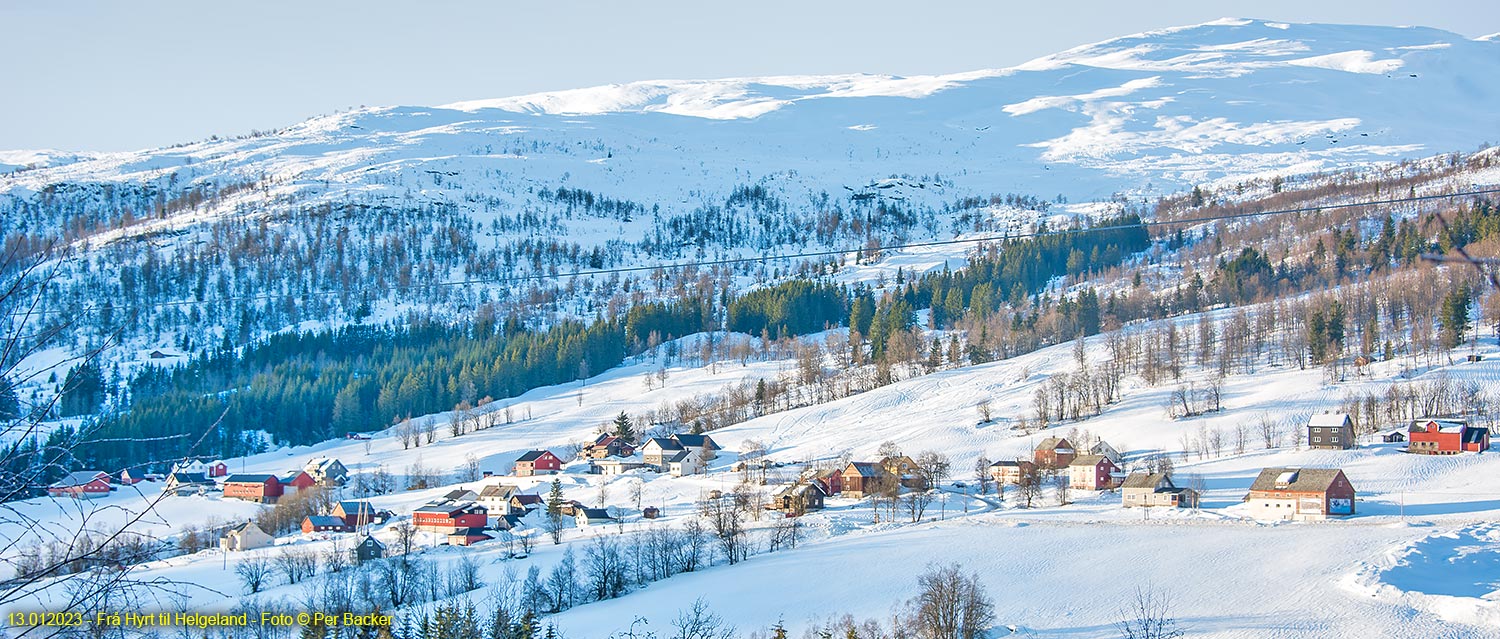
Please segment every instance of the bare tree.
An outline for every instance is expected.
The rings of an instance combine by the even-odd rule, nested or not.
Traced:
[[[1279,423],[1267,415],[1263,414],[1257,418],[1257,429],[1261,437],[1262,443],[1265,449],[1272,449],[1280,446],[1281,439],[1281,435]]]
[[[315,575],[317,564],[316,555],[309,551],[295,548],[284,547],[274,560],[275,567],[281,574],[287,584],[296,584],[308,577]]]
[[[732,565],[748,557],[748,548],[741,508],[735,506],[732,499],[709,499],[704,502],[703,510],[705,519],[727,561]]]
[[[671,639],[730,639],[735,636],[735,628],[726,624],[719,616],[711,612],[706,601],[700,596],[688,610],[681,611],[673,624],[675,631]]]
[[[1121,620],[1115,624],[1123,639],[1174,639],[1185,635],[1173,616],[1171,601],[1168,595],[1157,592],[1150,586],[1136,588],[1134,597],[1120,610]]]
[[[992,461],[982,454],[976,461],[974,467],[975,477],[975,481],[978,488],[978,494],[983,495],[987,494],[988,490],[988,483],[991,478],[990,472],[990,468]]]
[[[249,557],[238,563],[235,567],[235,572],[248,593],[254,594],[260,592],[265,585],[268,578],[272,572],[272,567],[270,562],[262,556]]]
[[[473,453],[467,453],[464,458],[459,474],[459,482],[472,482],[477,481],[482,478],[482,473],[479,460]]]
[[[642,509],[643,493],[643,489],[644,481],[638,478],[631,478],[629,485],[629,496],[638,512]]]
[[[930,566],[918,579],[919,593],[912,603],[915,610],[914,620],[919,637],[933,639],[982,639],[995,619],[993,604],[976,574],[964,574],[956,563],[945,566]]]
[[[909,492],[901,499],[903,508],[908,515],[912,523],[916,523],[921,521],[925,513],[926,508],[931,504],[933,498],[930,492],[925,490],[914,490]]]
[[[991,399],[986,398],[979,401],[976,407],[981,423],[986,424],[993,422],[992,407]]]
[[[585,550],[585,570],[592,596],[597,600],[612,599],[625,594],[628,584],[628,562],[615,538],[611,536],[603,535],[594,538]]]

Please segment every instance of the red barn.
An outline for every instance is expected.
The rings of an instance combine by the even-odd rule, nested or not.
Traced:
[[[205,465],[205,475],[210,478],[224,477],[228,475],[228,466],[226,462],[222,461],[215,461]]]
[[[482,529],[488,524],[488,509],[482,505],[470,502],[445,502],[428,503],[413,512],[412,524],[420,530],[448,535],[464,532],[472,528]]]
[[[1450,455],[1462,452],[1483,452],[1489,448],[1489,434],[1486,428],[1469,426],[1464,420],[1421,419],[1412,422],[1408,430],[1408,452],[1417,454],[1440,455]]]
[[[100,471],[77,471],[68,474],[57,482],[49,486],[47,490],[52,497],[64,497],[88,499],[106,495],[111,491],[109,474]]]
[[[531,476],[541,473],[554,473],[560,471],[562,463],[558,457],[546,450],[534,450],[526,453],[517,460],[514,467],[514,476]]]
[[[237,474],[228,477],[224,483],[223,494],[224,498],[238,499],[260,503],[275,503],[284,493],[284,489],[279,479],[275,475],[261,474]]]

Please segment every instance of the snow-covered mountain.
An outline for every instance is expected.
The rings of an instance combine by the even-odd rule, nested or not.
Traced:
[[[1295,24],[1227,19],[1206,24],[1149,32],[1070,49],[1011,68],[938,76],[795,76],[699,81],[652,81],[428,107],[377,107],[320,117],[266,135],[98,157],[6,178],[7,192],[63,181],[150,180],[169,172],[221,181],[280,180],[283,190],[314,191],[321,181],[337,196],[397,196],[414,189],[431,198],[463,200],[453,192],[564,184],[671,205],[702,191],[770,177],[832,192],[894,174],[944,174],[975,190],[1063,193],[1078,201],[1151,182],[1174,186],[1249,170],[1295,170],[1472,148],[1500,127],[1495,88],[1482,81],[1500,67],[1500,44],[1433,29]],[[427,172],[459,172],[458,179],[433,182]]]
[[[390,293],[391,282],[428,283],[462,278],[564,273],[607,266],[931,238],[1010,228],[1041,217],[1039,202],[1073,202],[1064,212],[1088,214],[1115,194],[1150,195],[1212,180],[1294,174],[1472,149],[1500,133],[1499,89],[1482,79],[1500,74],[1500,43],[1426,28],[1299,24],[1228,19],[1084,45],[1009,68],[939,76],[850,75],[646,82],[436,106],[376,107],[322,116],[278,130],[128,153],[16,155],[34,167],[0,174],[0,236],[59,239],[100,259],[93,270],[62,269],[73,308],[108,299],[125,304],[236,296],[303,299],[340,286],[337,302],[270,319],[264,309],[223,309],[248,335],[347,313],[357,304],[373,300],[377,314],[399,312],[401,301],[466,309],[479,302],[472,288],[442,299]],[[993,194],[1038,196],[1017,207],[997,206]],[[240,249],[231,277],[218,277],[229,245]],[[590,314],[611,294],[594,290],[597,299],[574,307]],[[162,281],[119,277],[121,269],[140,269]],[[168,330],[191,323],[185,315],[160,324]],[[337,244],[337,262],[316,248]],[[198,282],[191,296],[180,284]]]

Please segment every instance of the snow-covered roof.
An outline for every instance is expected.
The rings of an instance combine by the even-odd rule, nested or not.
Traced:
[[[1322,413],[1311,416],[1308,422],[1308,426],[1321,427],[1341,427],[1350,419],[1348,414],[1344,413]]]

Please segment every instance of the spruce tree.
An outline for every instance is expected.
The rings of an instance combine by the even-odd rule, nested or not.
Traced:
[[[622,410],[613,421],[615,428],[614,435],[619,438],[629,443],[635,442],[635,435],[632,423],[630,418],[626,412]]]
[[[0,425],[13,420],[20,418],[20,404],[14,388],[14,384],[7,378],[0,377]]]

